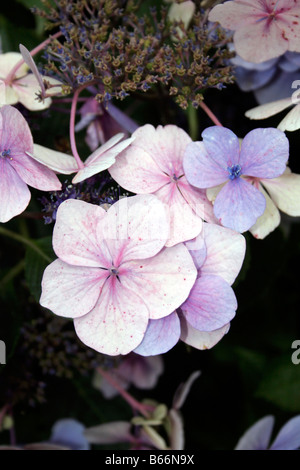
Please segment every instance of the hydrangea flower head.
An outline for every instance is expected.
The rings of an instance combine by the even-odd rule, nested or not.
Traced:
[[[19,111],[10,105],[5,105],[0,110],[0,169],[1,173],[0,186],[0,195],[1,199],[0,210],[0,222],[6,222],[24,211],[30,202],[31,195],[27,185],[43,191],[52,191],[61,189],[61,184],[54,172],[30,157],[27,152],[33,152],[33,139],[28,125],[25,119]]]
[[[191,139],[185,131],[175,125],[159,126],[155,129],[152,125],[148,124],[136,130],[132,135],[134,142],[124,151],[118,157],[115,164],[108,169],[110,173],[120,186],[129,191],[139,194],[154,194],[168,207],[171,227],[169,239],[166,246],[172,246],[176,244],[194,238],[200,233],[202,226],[201,217],[210,222],[216,221],[211,206],[204,191],[191,186],[188,182],[184,173],[183,164],[184,153],[187,145],[191,143]]]
[[[234,45],[237,52],[242,58],[250,62],[254,62],[259,63],[273,58],[278,57],[288,51],[300,52],[300,0],[233,0],[214,7],[209,14],[209,20],[213,22],[219,22],[225,28],[235,31],[234,36]]]
[[[164,206],[154,195],[144,195],[121,199],[106,211],[100,207],[78,200],[68,200],[59,205],[53,236],[53,248],[59,258],[47,267],[43,275],[41,304],[60,316],[74,318],[75,329],[78,336],[85,344],[98,351],[110,355],[129,354],[142,340],[150,318],[160,318],[168,315],[186,299],[196,279],[196,269],[187,248],[182,244],[169,248],[163,248],[169,235],[169,223]]]
[[[246,135],[240,148],[239,139],[231,130],[217,126],[206,128],[202,133],[203,141],[189,144],[186,149],[184,159],[184,168],[187,179],[191,185],[200,188],[210,188],[224,184],[217,196],[214,205],[214,214],[221,224],[239,232],[247,231],[265,211],[266,201],[263,195],[246,177],[269,179],[278,177],[284,173],[289,154],[289,143],[284,133],[277,129],[270,128],[253,130]]]

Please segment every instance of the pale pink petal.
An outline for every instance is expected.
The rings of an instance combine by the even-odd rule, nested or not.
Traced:
[[[62,186],[61,183],[53,171],[48,168],[40,163],[36,161],[29,156],[23,152],[14,151],[11,155],[10,164],[16,171],[23,181],[30,186],[43,191],[51,191],[60,190]]]
[[[118,157],[115,164],[109,168],[109,172],[113,179],[123,188],[134,193],[146,194],[154,192],[166,184],[170,182],[170,177],[163,173],[151,157],[147,150],[142,148],[137,147],[134,143],[127,149],[122,152]]]
[[[266,25],[266,20],[250,24],[246,24],[235,32],[234,37],[234,43],[237,54],[245,60],[256,63],[259,63],[283,55],[289,48],[289,42],[285,34],[281,24],[276,21],[271,21],[269,28]]]
[[[56,254],[59,258],[69,264],[81,266],[109,268],[111,266],[109,254],[105,244],[97,232],[100,223],[106,215],[106,211],[98,206],[78,200],[69,199],[63,202],[58,209],[53,234],[53,247]]]
[[[300,105],[298,104],[293,108],[279,124],[278,127],[281,131],[288,131],[292,132],[297,130],[300,129]]]
[[[192,386],[197,378],[201,376],[201,371],[197,370],[198,371],[193,372],[186,381],[180,384],[175,393],[173,399],[172,408],[179,410],[184,404],[190,391]]]
[[[118,133],[93,152],[87,159],[84,163],[90,163],[96,159],[101,155],[102,155],[114,147],[118,144],[121,144],[119,148],[120,148],[119,152],[124,149],[133,142],[134,139],[127,139],[121,142],[119,141],[124,137],[124,133]],[[122,147],[122,142],[124,146],[124,148],[122,148]]]
[[[258,120],[267,118],[275,115],[293,105],[291,98],[285,98],[280,100],[265,104],[256,107],[249,110],[244,115],[250,119]]]
[[[128,289],[124,284],[119,282],[116,277],[110,277],[103,286],[100,297],[94,309],[87,314],[74,320],[75,329],[78,336],[84,344],[101,353],[111,355],[127,354],[135,349],[142,340],[146,330],[148,322],[149,312],[142,298],[144,294],[139,291],[139,296],[133,291]]]
[[[223,27],[227,29],[233,30],[243,27],[250,22],[254,22],[261,17],[264,10],[263,6],[257,0],[251,1],[229,1],[222,5],[218,5],[213,8],[209,14],[209,21],[216,22],[220,22]]]
[[[26,184],[22,180],[11,166],[8,161],[0,157],[0,172],[1,176],[0,181],[0,222],[4,223],[8,221],[25,210],[29,203],[31,196],[30,192]]]
[[[259,239],[263,239],[277,228],[280,223],[280,215],[279,211],[275,205],[272,200],[260,184],[259,185],[259,189],[265,197],[266,201],[266,208],[262,216],[259,217],[256,222],[249,230],[255,238]]]
[[[200,331],[192,327],[187,321],[185,317],[182,315],[180,316],[181,328],[181,335],[180,339],[187,344],[199,350],[203,350],[210,349],[218,343],[228,331],[230,327],[230,324],[225,325],[221,328],[213,331],[207,332]]]
[[[201,273],[220,276],[231,285],[235,280],[241,269],[245,255],[246,245],[244,236],[232,230],[218,225],[204,223],[201,235],[204,239],[206,247],[206,259],[201,268]]]
[[[9,52],[4,54],[0,54],[0,78],[6,78],[11,70],[13,69],[16,64],[23,60],[22,56],[20,53],[14,52]],[[19,78],[23,76],[27,73],[29,69],[26,63],[23,63],[17,70],[14,76],[15,78]]]
[[[21,152],[26,153],[26,151],[32,152],[33,148],[33,141],[30,129],[25,119],[22,115],[17,109],[12,106],[7,105],[0,108],[0,113],[2,120],[0,129],[1,147],[6,150],[11,149],[11,156],[13,156],[14,152]]]
[[[75,158],[71,156],[42,146],[34,143],[32,152],[26,152],[27,155],[54,171],[58,173],[66,174],[70,174],[76,172],[78,168]]]
[[[281,211],[291,216],[300,216],[300,175],[292,173],[288,169],[283,175],[277,178],[268,180],[261,180],[261,182],[265,187],[276,205]]]
[[[4,105],[12,105],[17,104],[19,99],[17,94],[13,87],[9,85],[5,85],[4,81],[3,83],[2,81],[1,98],[0,107]]]
[[[166,243],[166,246],[172,246],[191,239],[197,236],[200,232],[202,228],[202,220],[194,211],[182,195],[179,184],[172,182],[158,190],[155,194],[165,205],[168,212],[170,223],[170,236]],[[199,211],[201,210],[202,215],[202,203]]]
[[[180,324],[178,316],[176,312],[174,312],[163,318],[155,320],[149,320],[146,332],[142,342],[140,344],[134,351],[136,353],[142,356],[152,356],[165,353],[175,346],[179,340],[180,334]]]
[[[150,314],[150,319],[158,319],[166,316],[170,314],[186,300],[196,280],[197,272],[192,259],[186,247],[182,243],[173,247],[164,249],[157,255],[146,260],[140,260],[132,261],[122,264],[120,271],[120,279],[122,284],[129,289],[138,293],[143,296],[143,299],[147,306]]]
[[[218,276],[205,274],[201,273],[200,277],[196,281],[192,289],[188,298],[181,307],[183,314],[192,326],[200,331],[212,331],[222,327],[234,318],[237,307],[237,303],[235,295],[232,289],[224,279]]]
[[[186,147],[191,141],[191,139],[187,133],[182,129],[174,125],[159,126],[155,129],[152,125],[146,124],[135,131],[132,135],[136,138],[133,146],[147,151],[151,158],[155,162],[162,172],[172,177],[175,175],[179,178],[183,173],[183,169],[182,165],[183,155]]]
[[[113,264],[116,268],[123,262],[134,259],[142,259],[151,257],[158,253],[164,246],[169,236],[169,223],[168,214],[164,206],[156,196],[152,195],[138,195],[127,198],[123,198],[110,207],[101,225],[101,236],[106,242],[110,252]]]
[[[207,251],[205,241],[202,235],[203,234],[204,226],[201,234],[192,240],[185,242],[185,245],[188,249],[193,259],[196,268],[198,272],[203,265],[206,259],[207,255]]]
[[[47,109],[52,104],[51,98],[46,98],[41,101],[38,97],[41,93],[41,89],[39,84],[33,74],[28,74],[26,76],[14,81],[12,85],[14,89],[18,95],[19,101],[22,104],[31,111],[37,111]]]
[[[58,259],[53,262],[45,269],[42,281],[42,292],[40,300],[40,304],[54,313],[60,316],[70,318],[76,318],[86,314],[94,307],[100,295],[102,287],[107,277],[107,272],[98,268],[94,268],[78,266],[72,266]]]
[[[121,152],[129,146],[133,142],[134,138],[127,139],[123,141],[116,145],[113,143],[115,139],[113,138],[105,144],[90,155],[84,164],[84,168],[78,171],[72,181],[75,185],[76,184],[84,180],[109,168],[114,164],[117,156]],[[119,138],[122,138],[123,134],[118,134]],[[108,149],[103,150],[106,145]],[[108,144],[110,145],[108,148]]]

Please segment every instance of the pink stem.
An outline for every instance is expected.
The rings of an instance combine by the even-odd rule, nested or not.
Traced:
[[[207,105],[202,101],[201,103],[200,101],[200,106],[212,121],[218,126],[219,126],[223,127],[219,120],[217,118]]]
[[[78,153],[76,145],[75,134],[75,124],[76,110],[78,98],[80,93],[85,87],[79,87],[75,92],[73,96],[71,108],[70,119],[70,124],[69,131],[71,147],[73,155],[77,163],[79,169],[84,168],[84,165]]]
[[[117,381],[106,371],[99,367],[98,366],[97,370],[102,376],[104,378],[114,387],[131,407],[142,414],[144,417],[148,418],[149,414],[147,410],[148,407],[140,403],[125,390],[121,387]]]
[[[52,36],[47,39],[30,51],[30,53],[32,57],[39,52],[54,39],[59,38],[62,34],[61,30]],[[5,80],[5,83],[9,84],[14,78],[15,74],[17,71],[25,62],[22,58],[13,68],[8,75]]]

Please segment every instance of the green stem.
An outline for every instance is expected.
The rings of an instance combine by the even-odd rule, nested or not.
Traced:
[[[2,227],[0,227],[0,235],[1,235],[5,236],[22,243],[23,244],[29,247],[37,253],[49,263],[51,263],[53,260],[38,247],[34,242],[34,241],[19,234],[17,234],[13,232]]]
[[[187,107],[187,115],[189,130],[189,134],[193,141],[196,141],[198,137],[198,129],[199,131],[198,122],[198,116],[197,111],[192,105],[189,105],[188,109]]]
[[[2,279],[0,283],[0,289],[4,287],[6,283],[7,283],[16,277],[25,267],[25,262],[26,261],[22,260],[10,270],[8,272]]]

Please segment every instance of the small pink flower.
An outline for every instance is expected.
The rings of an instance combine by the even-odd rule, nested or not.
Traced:
[[[145,390],[154,388],[164,368],[162,358],[161,356],[157,356],[143,357],[134,353],[130,353],[129,355],[125,356],[115,368],[109,370],[110,375],[123,389],[127,390],[131,384],[137,388]],[[96,370],[93,382],[94,387],[102,392],[104,397],[110,399],[118,395],[118,391]]]
[[[24,211],[30,202],[31,195],[27,185],[43,191],[52,191],[61,189],[61,184],[54,172],[31,158],[27,153],[33,152],[33,139],[28,124],[20,112],[12,106],[6,105],[0,108],[0,170],[1,174],[0,183],[0,195],[1,199],[0,210],[0,222],[6,222]]]
[[[155,194],[169,209],[171,229],[169,239],[166,246],[172,246],[176,244],[196,237],[201,232],[203,218],[209,222],[215,222],[212,206],[207,199],[205,191],[197,189],[189,184],[185,176],[183,168],[183,158],[185,150],[191,139],[185,131],[174,125],[160,126],[156,129],[148,123],[135,131],[132,135],[134,142],[118,156],[115,164],[108,169],[110,173],[120,186],[129,191],[139,194]]]
[[[10,52],[0,55],[0,85],[2,90],[0,92],[0,105],[13,105],[19,102],[24,106],[31,111],[36,111],[48,108],[51,104],[51,97],[46,98],[42,101],[37,100],[37,96],[41,91],[40,85],[37,79],[33,73],[28,73],[29,69],[28,65],[25,63],[19,67],[14,75],[11,79],[9,77],[10,73],[13,69],[23,58],[21,54],[14,52]],[[61,91],[61,83],[57,80],[51,77],[42,77],[45,79],[52,85],[58,85],[53,88],[47,93],[56,94]]]
[[[209,14],[209,20],[213,22],[217,21],[225,28],[235,31],[234,38],[234,43],[237,54],[247,61],[258,63],[277,57],[288,51],[300,52],[300,0],[233,0],[214,7]]]
[[[100,352],[110,355],[128,354],[142,341],[149,319],[161,318],[168,315],[187,298],[196,278],[196,270],[191,256],[183,243],[171,248],[163,248],[169,235],[169,224],[164,206],[154,195],[144,195],[121,199],[106,211],[100,207],[77,200],[67,200],[59,206],[53,237],[53,248],[59,258],[47,267],[43,275],[41,304],[60,316],[74,318],[75,330],[80,339],[88,346]]]

